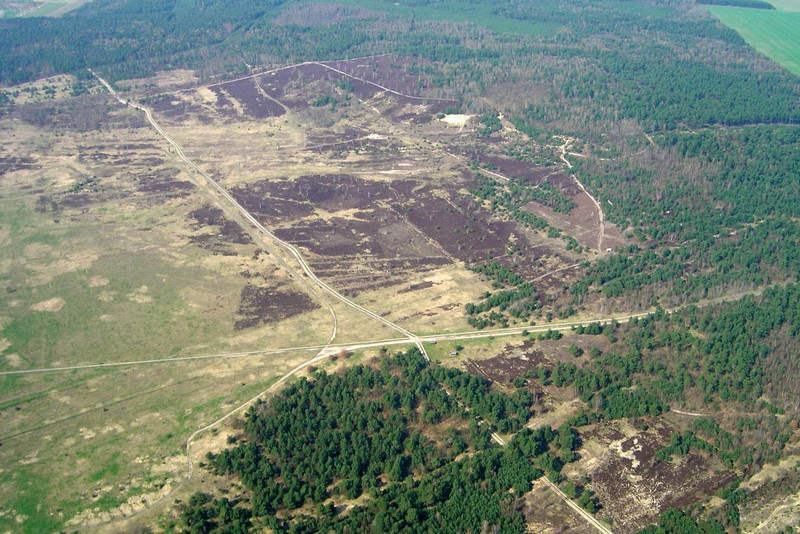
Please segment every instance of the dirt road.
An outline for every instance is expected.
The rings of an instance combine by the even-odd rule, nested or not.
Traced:
[[[305,275],[316,285],[335,299],[403,334],[416,344],[425,358],[429,359],[424,347],[415,334],[345,297],[325,282],[318,278],[300,252],[295,246],[279,238],[263,226],[259,221],[234,199],[232,195],[185,154],[183,149],[155,120],[149,108],[126,100],[119,96],[109,83],[89,68],[90,73],[102,83],[114,98],[124,105],[142,111],[151,125],[175,150],[180,159],[192,170],[199,174],[211,188],[217,192],[227,204],[264,236],[274,243],[286,250],[297,263]]]
[[[589,197],[594,204],[598,212],[599,224],[599,231],[597,248],[601,256],[606,252],[603,247],[603,243],[605,234],[605,219],[602,207],[598,200],[590,194],[574,173],[572,173],[571,177],[579,188]],[[556,136],[563,140],[563,144],[555,148],[559,149],[560,158],[571,171],[573,167],[572,163],[566,158],[569,148],[573,142],[572,138],[561,136]]]

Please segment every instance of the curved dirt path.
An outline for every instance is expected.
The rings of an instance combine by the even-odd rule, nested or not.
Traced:
[[[598,212],[599,224],[599,232],[597,246],[598,251],[600,255],[604,255],[603,242],[605,234],[605,219],[602,207],[598,200],[590,194],[574,173],[570,173],[572,178],[576,184],[591,200],[594,204]],[[573,166],[566,156],[571,153],[569,149],[574,140],[565,136],[554,136],[563,140],[563,144],[557,147],[559,151],[560,158],[571,171]]]
[[[613,534],[611,530],[609,529],[595,518],[588,512],[566,496],[562,491],[545,476],[541,477],[541,478],[550,489],[555,493],[571,508],[575,511],[585,520],[602,534]]]
[[[380,89],[385,92],[389,92],[398,96],[415,100],[426,101],[453,102],[453,99],[448,99],[432,97],[424,97],[407,95],[378,84],[348,73],[321,62],[312,61],[305,64],[313,64],[321,66],[332,71],[348,77],[371,85]]]
[[[800,507],[800,494],[795,494],[796,500],[792,502],[781,505],[774,509],[767,518],[758,524],[749,534],[756,534],[760,533],[764,529],[769,526],[775,516],[784,511],[793,508]]]
[[[282,107],[285,113],[289,113],[290,111],[288,107],[278,100],[268,94],[262,87],[259,81],[259,76],[254,76],[253,79],[257,88],[261,95],[273,102]]]
[[[426,359],[429,359],[424,347],[415,334],[345,297],[325,282],[318,278],[298,249],[290,243],[279,238],[265,227],[240,204],[231,194],[209,175],[205,172],[185,154],[181,145],[171,138],[155,120],[149,108],[140,105],[121,98],[109,83],[89,68],[90,73],[100,81],[114,98],[124,105],[129,106],[143,112],[151,125],[175,150],[180,159],[193,170],[203,177],[213,190],[217,191],[229,205],[242,217],[264,236],[287,251],[294,258],[304,274],[317,286],[326,292],[335,299],[403,334],[416,344]]]

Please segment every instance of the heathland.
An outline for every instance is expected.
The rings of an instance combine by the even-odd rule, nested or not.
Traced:
[[[734,8],[655,0],[620,2],[427,1],[267,2],[96,0],[61,18],[0,19],[0,355],[0,531],[362,532],[525,532],[790,532],[798,526],[800,436],[796,353],[800,331],[800,79],[753,49],[709,12]]]

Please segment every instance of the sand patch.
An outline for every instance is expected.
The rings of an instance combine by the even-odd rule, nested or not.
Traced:
[[[107,323],[112,321],[113,320],[113,316],[109,314],[104,314],[99,317],[99,319],[100,321],[105,322]]]
[[[217,100],[217,96],[214,92],[209,89],[205,87],[201,87],[196,90],[198,96],[202,98],[205,102],[209,104],[216,105]]]
[[[4,338],[3,338],[1,339],[0,340],[0,352],[4,352],[7,348],[11,346],[11,342]]]
[[[65,304],[64,300],[58,297],[56,297],[51,299],[37,303],[31,306],[30,309],[34,311],[49,312],[56,312],[62,309]]]
[[[23,254],[24,257],[29,259],[32,258],[40,258],[45,256],[49,256],[53,249],[51,245],[40,243],[31,243],[25,247]]]
[[[83,269],[88,269],[99,257],[98,251],[92,250],[86,250],[60,257],[48,263],[42,264],[30,264],[29,268],[37,274],[27,279],[27,284],[34,286],[47,284],[57,276]],[[33,246],[49,247],[49,245],[31,244],[25,250]]]
[[[27,465],[35,463],[39,461],[38,457],[37,459],[38,452],[34,452],[34,453],[29,454],[26,458],[19,461],[19,463],[23,465]]]
[[[133,293],[128,296],[129,300],[139,303],[147,303],[152,301],[152,296],[147,295],[149,288],[145,285],[143,285]]]
[[[455,114],[448,114],[439,120],[451,126],[456,126],[461,127],[465,126],[468,122],[475,115]]]
[[[165,483],[161,488],[156,491],[149,492],[129,497],[126,502],[121,505],[117,508],[106,511],[102,511],[98,508],[85,510],[76,516],[69,520],[66,524],[71,526],[82,525],[90,525],[107,522],[112,520],[130,516],[142,511],[170,493],[173,489],[171,483]],[[149,485],[154,487],[154,483]],[[100,494],[96,500],[99,500]]]
[[[115,292],[103,291],[98,295],[98,299],[104,302],[112,302],[114,299]]]
[[[102,434],[106,434],[110,432],[123,433],[124,429],[121,425],[117,423],[118,424],[111,425],[104,427],[101,431]]]
[[[93,276],[89,281],[89,286],[93,288],[97,287],[101,287],[106,285],[110,282],[109,281],[108,279],[100,276]]]
[[[79,433],[83,438],[87,440],[91,439],[96,436],[96,433],[87,428],[79,428]]]
[[[22,361],[21,357],[17,354],[16,353],[12,354],[4,355],[8,363],[11,367],[18,367],[21,365]]]

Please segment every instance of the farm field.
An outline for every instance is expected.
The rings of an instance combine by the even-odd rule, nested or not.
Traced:
[[[2,0],[0,3],[0,18],[27,17],[37,17],[41,16],[56,17],[60,16],[81,6],[91,0],[48,0],[44,1],[26,0]]]
[[[779,2],[777,11],[720,6],[708,6],[709,11],[715,15],[722,23],[734,29],[754,48],[796,75],[800,76],[800,8],[795,4],[786,4],[791,10],[784,10]]]

